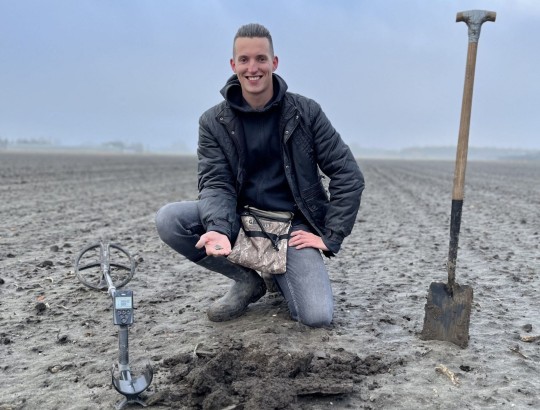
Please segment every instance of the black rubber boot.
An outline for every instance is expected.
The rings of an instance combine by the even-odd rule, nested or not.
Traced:
[[[222,274],[234,280],[235,282],[226,294],[211,305],[207,311],[207,315],[210,320],[216,322],[228,321],[242,315],[245,311],[248,305],[260,299],[266,292],[266,285],[264,280],[253,270],[233,263],[229,261],[224,257],[208,256],[197,262],[197,264],[208,269]]]

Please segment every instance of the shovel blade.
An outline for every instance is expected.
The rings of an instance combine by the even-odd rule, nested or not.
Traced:
[[[473,289],[469,286],[461,286],[455,283],[453,294],[450,293],[448,286],[444,283],[433,282],[430,286],[425,309],[424,327],[420,336],[422,340],[438,340],[451,342],[462,348],[467,347],[469,339],[469,329],[470,319],[473,297]]]

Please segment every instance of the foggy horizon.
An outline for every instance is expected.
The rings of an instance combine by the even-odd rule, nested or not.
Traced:
[[[473,147],[538,150],[540,84],[535,73],[540,62],[536,41],[540,36],[540,2],[521,0],[396,1],[280,1],[252,4],[243,0],[229,1],[209,0],[204,4],[198,1],[77,1],[0,0],[0,95],[0,140],[47,139],[61,146],[94,146],[116,141],[128,145],[140,145],[150,151],[165,151],[179,146],[184,152],[196,152],[199,115],[222,100],[219,91],[232,72],[229,63],[234,35],[240,25],[258,21],[271,31],[279,64],[276,73],[285,79],[290,90],[316,100],[347,144],[364,149],[397,150],[418,147],[449,147],[457,143],[468,39],[466,24],[454,22],[457,11],[483,9],[497,12],[497,21],[483,23],[478,48],[469,144]]]

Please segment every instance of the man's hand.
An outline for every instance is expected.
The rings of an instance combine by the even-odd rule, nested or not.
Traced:
[[[291,232],[289,242],[289,246],[295,247],[297,249],[301,249],[309,247],[315,248],[324,251],[328,251],[328,249],[324,243],[322,238],[310,232],[300,230]]]
[[[195,246],[199,249],[205,247],[206,252],[208,256],[228,256],[231,252],[231,244],[227,236],[215,231],[209,231],[201,236],[199,240]]]

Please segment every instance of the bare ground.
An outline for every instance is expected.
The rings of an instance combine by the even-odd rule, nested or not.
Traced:
[[[153,222],[155,212],[166,202],[196,198],[196,160],[191,157],[0,153],[0,409],[110,409],[121,397],[111,386],[110,370],[118,355],[117,329],[111,322],[111,304],[106,292],[85,288],[74,274],[73,260],[84,247],[105,238],[130,250],[138,264],[135,278],[126,286],[135,292],[136,322],[130,331],[130,358],[135,371],[147,361],[154,369],[154,380],[146,395],[152,408],[221,409],[327,408],[410,409],[538,408],[540,384],[540,329],[540,235],[540,162],[473,162],[468,165],[466,191],[458,258],[457,282],[472,286],[475,292],[468,348],[462,349],[445,342],[420,340],[426,297],[431,281],[445,282],[453,163],[441,161],[405,161],[359,160],[367,185],[356,227],[337,258],[328,261],[335,297],[335,320],[330,328],[310,329],[290,321],[282,298],[272,293],[252,305],[244,317],[228,323],[211,323],[205,316],[206,306],[225,292],[229,280],[192,265],[159,242]],[[454,380],[436,369],[441,364],[456,376]],[[533,342],[520,340],[527,335]]]

